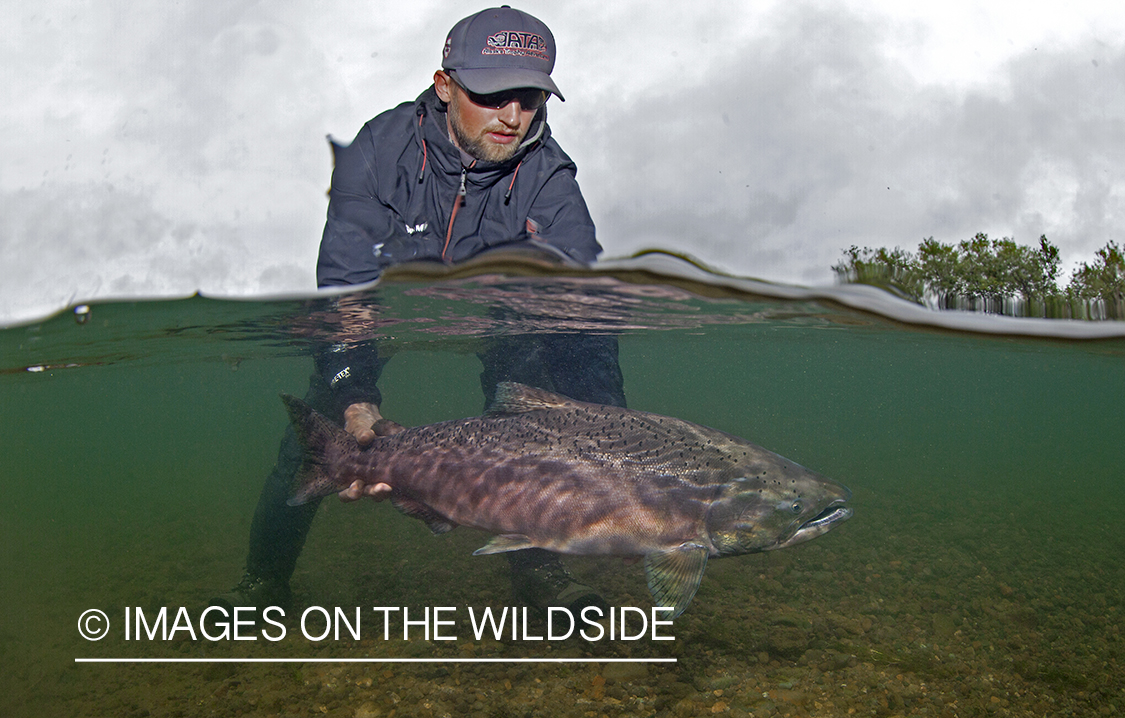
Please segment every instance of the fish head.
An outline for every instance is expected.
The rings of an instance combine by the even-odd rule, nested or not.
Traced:
[[[737,478],[724,484],[721,495],[712,504],[708,513],[708,532],[719,555],[733,555],[766,551],[792,546],[819,537],[852,516],[852,510],[845,505],[852,495],[849,489],[827,478],[790,462],[755,475]]]

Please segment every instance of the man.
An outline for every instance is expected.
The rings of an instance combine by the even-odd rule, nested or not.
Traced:
[[[457,262],[496,247],[533,247],[573,262],[592,263],[600,250],[591,219],[575,179],[576,167],[553,139],[546,121],[546,102],[551,95],[564,99],[550,76],[555,60],[554,38],[542,21],[505,5],[464,18],[450,31],[434,82],[416,101],[399,106],[369,121],[347,148],[333,144],[335,161],[329,207],[316,270],[320,287],[375,281],[388,266],[407,261]],[[623,379],[617,363],[617,342],[611,337],[562,334],[495,339],[482,353],[482,387],[490,400],[499,381],[514,380],[556,391],[584,401],[624,406]],[[298,507],[286,506],[294,474],[301,463],[301,447],[289,428],[254,514],[245,577],[230,593],[212,600],[213,606],[289,606],[289,581],[317,507],[316,502]],[[345,426],[362,444],[370,443],[386,423],[379,414],[380,394],[376,382],[386,361],[372,343],[331,346],[319,352],[306,401]],[[589,587],[576,583],[554,555],[536,549],[510,553],[516,598],[535,606],[562,605],[577,608],[602,601]],[[354,485],[340,497],[382,496],[390,487]]]

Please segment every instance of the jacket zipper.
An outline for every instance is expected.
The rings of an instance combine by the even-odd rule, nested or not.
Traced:
[[[455,219],[461,206],[464,202],[467,194],[467,173],[469,168],[463,167],[460,180],[460,186],[453,204],[445,241],[441,255],[442,261],[448,261],[447,254],[450,244]]]

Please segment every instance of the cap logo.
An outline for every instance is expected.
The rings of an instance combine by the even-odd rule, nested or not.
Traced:
[[[446,40],[443,50],[443,58],[448,58],[451,52],[452,48],[452,36],[448,36]]]
[[[500,31],[489,36],[482,51],[481,55],[510,55],[539,58],[545,61],[550,61],[547,43],[541,35],[529,32],[507,31]]]

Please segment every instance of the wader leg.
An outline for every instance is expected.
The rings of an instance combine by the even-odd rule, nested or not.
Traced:
[[[494,400],[497,383],[504,381],[513,381],[559,393],[576,400],[625,407],[624,381],[618,358],[618,342],[615,336],[576,334],[543,334],[492,338],[479,356],[483,366],[481,383],[486,409]]]
[[[268,477],[260,495],[251,525],[249,549],[246,564],[247,573],[258,578],[288,582],[293,573],[321,499],[317,498],[299,506],[288,506],[286,502],[290,497],[295,475],[303,460],[304,452],[291,426],[287,426],[281,444],[276,465]]]
[[[285,609],[291,598],[289,583],[320,503],[320,497],[294,508],[288,505],[296,474],[303,461],[304,451],[292,427],[287,425],[282,438],[276,464],[267,478],[257,503],[251,525],[244,576],[238,585],[227,593],[212,599],[211,604],[225,607],[281,605]],[[311,374],[305,401],[318,412],[341,422],[345,407],[318,373]],[[377,395],[374,382],[386,360],[370,361],[367,369],[373,373],[370,390]]]
[[[617,337],[579,334],[550,334],[501,337],[492,340],[479,355],[484,368],[480,378],[487,408],[494,401],[497,382],[513,381],[556,392],[577,400],[625,407],[622,373],[618,361]],[[544,610],[549,606],[564,606],[575,612],[592,605],[605,609],[606,603],[593,588],[577,583],[555,553],[540,549],[527,549],[507,553],[512,575],[513,594],[520,602]]]

